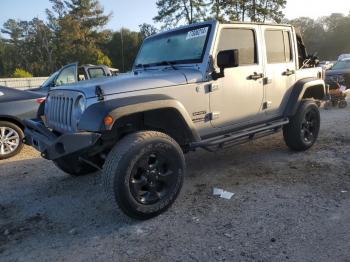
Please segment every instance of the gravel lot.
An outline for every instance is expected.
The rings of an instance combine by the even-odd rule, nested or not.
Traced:
[[[188,170],[183,190],[173,207],[166,213],[149,221],[141,222],[128,219],[105,199],[99,174],[78,178],[72,178],[55,168],[53,164],[40,158],[37,153],[28,148],[19,156],[10,160],[0,162],[0,261],[284,261],[350,261],[350,108],[322,111],[322,127],[319,141],[310,151],[303,153],[293,153],[287,149],[280,134],[237,147],[212,154],[204,151],[187,155]],[[212,196],[213,187],[219,187],[236,194],[230,201]]]

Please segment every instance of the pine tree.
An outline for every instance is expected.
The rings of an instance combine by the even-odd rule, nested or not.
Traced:
[[[153,19],[157,22],[162,22],[165,27],[172,27],[177,25],[180,23],[191,24],[196,22],[201,21],[205,18],[206,5],[205,0],[157,0],[156,4],[158,9],[158,15]]]
[[[105,15],[102,7],[98,0],[67,0],[63,2],[62,0],[50,0],[53,5],[52,10],[47,10],[48,18],[50,24],[50,28],[54,31],[55,37],[55,49],[57,59],[56,63],[61,66],[70,62],[77,61],[81,63],[98,63],[102,61],[107,65],[111,64],[110,60],[104,54],[101,48],[102,44],[108,40],[110,34],[109,31],[102,31],[103,27],[109,22],[110,15]]]

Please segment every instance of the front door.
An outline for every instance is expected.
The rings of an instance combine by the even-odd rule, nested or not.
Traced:
[[[222,127],[240,125],[254,121],[260,113],[262,108],[264,91],[263,88],[263,67],[258,44],[260,37],[257,27],[242,26],[238,27],[232,26],[228,26],[221,29],[215,55],[220,51],[238,49],[239,53],[239,67],[225,69],[225,76],[212,83],[212,91],[210,94],[211,122],[214,127]]]

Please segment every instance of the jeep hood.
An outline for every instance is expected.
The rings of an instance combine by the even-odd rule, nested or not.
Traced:
[[[73,90],[83,92],[88,99],[96,96],[95,91],[97,85],[101,88],[105,96],[121,93],[125,93],[142,90],[160,88],[185,84],[201,82],[203,77],[200,71],[195,69],[177,69],[179,70],[169,69],[157,70],[151,69],[148,69],[112,77],[108,77],[85,81],[53,88],[52,90]]]

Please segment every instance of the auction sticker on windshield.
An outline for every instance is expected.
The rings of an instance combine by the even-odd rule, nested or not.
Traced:
[[[189,31],[187,35],[186,40],[188,40],[201,37],[206,36],[208,32],[208,27],[203,27],[205,28],[200,28],[195,30]]]

